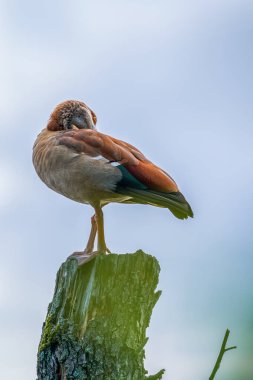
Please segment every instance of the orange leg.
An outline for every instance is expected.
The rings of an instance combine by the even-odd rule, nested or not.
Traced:
[[[73,257],[77,259],[79,265],[82,265],[90,261],[96,256],[97,256],[99,252],[95,252],[93,251],[94,243],[96,237],[97,229],[96,215],[93,215],[91,219],[91,229],[90,234],[85,250],[81,252],[75,252],[69,257],[71,258]]]
[[[98,255],[101,254],[106,254],[106,252],[111,253],[109,249],[106,246],[104,234],[104,222],[102,209],[100,205],[94,205],[95,213],[91,219],[91,229],[89,238],[84,252],[75,252],[69,257],[75,257],[78,261],[79,265],[81,265],[88,262]],[[93,251],[95,238],[98,233],[97,247],[97,251]]]
[[[96,219],[98,236],[97,247],[98,253],[105,254],[106,254],[107,251],[109,251],[106,246],[104,232],[104,222],[103,213],[102,209],[100,205],[99,205],[95,207],[94,206],[95,210]]]
[[[90,234],[86,247],[83,253],[90,254],[93,252],[95,237],[96,239],[97,229],[96,215],[93,215],[91,218],[91,229]]]

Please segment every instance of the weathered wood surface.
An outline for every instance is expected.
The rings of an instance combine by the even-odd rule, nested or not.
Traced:
[[[87,380],[128,380],[161,379],[164,371],[152,376],[147,376],[147,372],[144,367],[144,360],[145,354],[144,347],[147,341],[146,334],[153,308],[162,292],[156,291],[160,269],[158,262],[155,258],[138,250],[135,254],[126,254],[122,255],[112,254],[106,256],[102,255],[85,264],[80,266],[75,258],[69,259],[61,266],[57,275],[54,297],[48,308],[48,313],[44,325],[38,353],[37,372],[37,380]]]

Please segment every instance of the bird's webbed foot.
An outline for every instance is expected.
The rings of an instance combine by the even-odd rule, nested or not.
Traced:
[[[97,250],[92,252],[92,254],[101,255],[106,255],[111,254],[111,252],[108,247],[104,248],[101,248]]]
[[[82,265],[87,263],[92,260],[97,256],[99,255],[99,252],[95,251],[91,252],[82,251],[80,252],[75,252],[68,257],[68,259],[76,259],[78,261],[78,265]]]

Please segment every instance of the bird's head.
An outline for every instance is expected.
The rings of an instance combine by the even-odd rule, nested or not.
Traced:
[[[53,111],[48,122],[47,129],[52,131],[65,130],[76,129],[74,128],[83,129],[95,129],[95,127],[97,120],[95,113],[84,103],[80,101],[71,100],[67,100],[57,105]]]

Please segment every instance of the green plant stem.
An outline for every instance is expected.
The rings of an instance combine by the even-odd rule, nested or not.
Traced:
[[[234,349],[238,348],[235,346],[230,347],[226,348],[227,341],[230,333],[229,329],[227,329],[224,336],[220,351],[216,361],[215,365],[211,374],[209,378],[209,380],[213,380],[214,379],[217,372],[219,368],[225,352]]]

